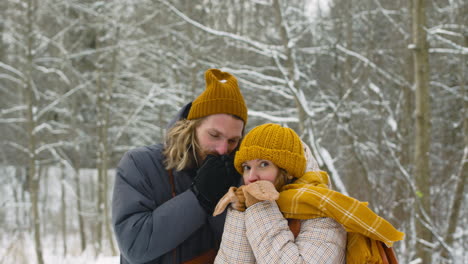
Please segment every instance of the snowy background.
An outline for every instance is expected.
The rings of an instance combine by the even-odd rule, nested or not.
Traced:
[[[249,109],[247,131],[259,124],[272,121],[293,128],[310,147],[321,168],[329,173],[335,189],[369,203],[370,207],[406,234],[405,240],[394,244],[401,263],[468,263],[468,219],[466,181],[468,177],[468,100],[467,77],[468,31],[467,0],[451,0],[410,1],[404,0],[233,0],[225,1],[203,0],[118,0],[112,1],[82,0],[1,0],[0,5],[0,228],[0,263],[118,263],[118,250],[110,223],[110,206],[115,166],[126,150],[162,141],[167,125],[179,108],[204,90],[203,72],[210,68],[220,68],[236,76]]]

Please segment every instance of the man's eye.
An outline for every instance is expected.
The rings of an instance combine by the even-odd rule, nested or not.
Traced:
[[[231,144],[237,144],[239,140],[237,139],[230,139],[229,142]]]

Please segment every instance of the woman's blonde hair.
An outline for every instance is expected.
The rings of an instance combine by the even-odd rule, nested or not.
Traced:
[[[196,139],[196,129],[205,118],[200,118],[198,119],[190,120],[184,119],[176,122],[172,128],[167,132],[165,140],[165,145],[163,153],[165,157],[164,164],[166,169],[168,170],[172,169],[181,170],[189,168],[194,168],[198,166],[197,154],[200,149],[199,145]]]
[[[279,171],[277,176],[274,182],[274,185],[278,192],[279,191],[280,191],[283,186],[288,184],[292,183],[293,179],[293,176],[286,171],[285,169],[279,168]]]

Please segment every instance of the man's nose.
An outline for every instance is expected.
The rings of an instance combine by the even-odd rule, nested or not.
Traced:
[[[219,155],[223,155],[228,154],[228,143],[224,141],[223,142],[219,142],[215,148],[216,153]]]

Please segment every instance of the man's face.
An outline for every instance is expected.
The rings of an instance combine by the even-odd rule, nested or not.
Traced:
[[[244,123],[243,121],[227,114],[214,114],[206,117],[196,129],[196,136],[200,149],[198,156],[199,160],[203,161],[208,154],[221,155],[229,154],[237,147],[242,136],[242,134]]]

